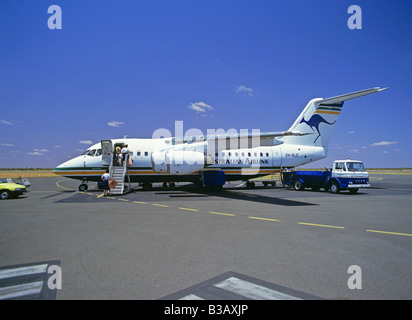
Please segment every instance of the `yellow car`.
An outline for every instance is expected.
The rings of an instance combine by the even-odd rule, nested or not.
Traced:
[[[15,183],[8,183],[6,180],[0,179],[0,199],[4,200],[13,197],[17,197],[23,194],[28,191],[27,190],[25,186]]]

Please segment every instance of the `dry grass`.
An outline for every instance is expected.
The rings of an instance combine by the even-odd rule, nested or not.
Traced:
[[[40,170],[22,170],[14,169],[12,170],[0,170],[0,178],[9,178],[16,179],[21,177],[22,176],[26,178],[30,178],[49,177],[58,177],[58,175],[54,174],[51,169],[47,169],[43,170],[39,169]]]

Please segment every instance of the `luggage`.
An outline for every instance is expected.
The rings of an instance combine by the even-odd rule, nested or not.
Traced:
[[[113,189],[117,186],[118,182],[111,178],[109,178],[108,181],[108,185],[110,189]]]

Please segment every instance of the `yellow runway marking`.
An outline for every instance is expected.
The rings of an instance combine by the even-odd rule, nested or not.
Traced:
[[[116,200],[125,201],[126,202],[130,200],[126,199],[119,198]]]
[[[151,204],[154,206],[165,207],[170,207],[168,205],[156,204]]]
[[[389,232],[385,231],[371,230],[365,230],[368,232],[380,233],[387,234],[397,235],[408,236],[412,236],[412,234],[403,233]]]
[[[61,182],[65,179],[63,179],[59,180],[57,183],[56,181],[56,185],[60,188],[65,190],[74,191],[73,189],[65,188],[67,187],[63,187],[60,185],[60,181]]]
[[[146,202],[133,201],[133,203],[144,204],[146,204]]]
[[[200,211],[196,209],[186,208],[179,207],[178,209],[182,210],[191,211]]]
[[[104,196],[104,193],[101,194],[95,197],[98,198],[102,198],[100,197]]]
[[[211,212],[209,213],[218,215],[231,216],[235,216],[235,214],[231,214],[218,212]]]
[[[280,222],[280,220],[272,219],[265,218],[255,217],[249,217],[249,219],[261,220],[265,221]]]
[[[304,225],[315,226],[322,227],[333,228],[340,229],[344,229],[344,227],[336,226],[327,225],[315,224],[302,222],[298,222],[298,224]]]

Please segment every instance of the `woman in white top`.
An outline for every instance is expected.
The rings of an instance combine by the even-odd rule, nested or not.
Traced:
[[[108,195],[110,190],[109,185],[109,177],[110,179],[109,169],[106,169],[106,173],[104,173],[101,177],[102,181],[103,179],[104,185],[104,196],[106,196]]]

